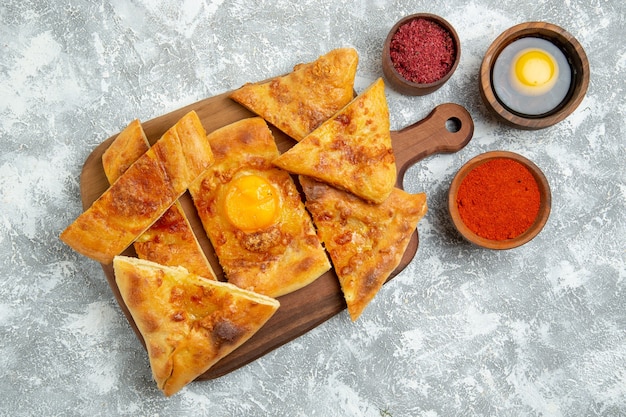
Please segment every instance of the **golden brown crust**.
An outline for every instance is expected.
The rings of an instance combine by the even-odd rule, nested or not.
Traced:
[[[230,97],[278,128],[296,140],[300,140],[353,99],[353,87],[358,61],[358,53],[352,48],[339,48],[329,52],[310,63],[296,65],[291,73],[262,83],[246,85],[232,93]]]
[[[236,122],[212,133],[208,137],[215,155],[215,164],[189,188],[199,215],[229,282],[244,288],[275,297],[294,291],[308,284],[330,269],[330,263],[317,237],[311,220],[305,209],[300,196],[289,174],[273,166],[271,162],[279,153],[270,130],[263,119],[256,117]],[[245,231],[232,224],[225,212],[227,190],[232,181],[250,175],[260,177],[268,181],[279,196],[281,207],[278,216],[272,224],[257,230]]]
[[[273,161],[275,165],[290,172],[315,178],[352,193],[370,202],[381,203],[388,197],[396,182],[396,168],[391,139],[388,109],[384,91],[384,81],[379,79],[349,104],[294,146]]]
[[[194,233],[181,203],[177,201],[147,230],[134,242],[134,247],[138,257],[169,266],[183,266],[191,272],[200,276],[210,279],[217,279],[215,274]]]
[[[171,128],[145,153],[106,191],[83,213],[61,233],[60,239],[78,252],[102,263],[107,264],[125,249],[166,211],[185,191],[191,182],[195,180],[213,161],[213,156],[206,138],[206,134],[195,112],[190,112]]]
[[[378,205],[369,204],[353,195],[307,177],[300,176],[300,182],[306,196],[306,207],[312,215],[320,237],[329,253],[341,285],[352,320],[356,320],[400,262],[417,224],[427,211],[426,194],[409,194],[397,188],[393,189],[388,199]]]
[[[216,279],[215,273],[202,250],[181,204],[178,200],[147,230],[134,242],[134,247],[138,257],[169,266],[183,266],[191,272],[210,279]],[[150,146],[140,122],[136,119],[120,133],[103,154],[102,159],[103,167],[109,183],[113,184],[139,157],[149,150]]]
[[[181,267],[169,267],[136,258],[116,256],[113,263],[116,281],[122,297],[132,316],[135,323],[145,342],[153,375],[158,387],[167,396],[173,395],[247,340],[263,326],[279,307],[278,301],[266,296],[243,290],[231,284],[203,279]]]
[[[135,118],[126,128],[122,130],[108,148],[104,152],[102,156],[103,169],[110,184],[112,184],[138,159],[151,147],[147,139],[142,126],[139,120]]]

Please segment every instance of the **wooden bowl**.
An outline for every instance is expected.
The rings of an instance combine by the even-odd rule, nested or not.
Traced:
[[[499,250],[511,249],[522,245],[530,241],[541,231],[548,219],[551,209],[551,194],[548,182],[541,170],[532,162],[526,158],[516,153],[505,151],[491,151],[476,156],[461,167],[451,183],[448,195],[448,208],[453,224],[458,231],[467,241],[484,248]],[[491,160],[500,158],[511,159],[520,163],[531,172],[538,186],[540,198],[539,211],[533,224],[525,231],[515,238],[503,240],[492,240],[480,236],[470,229],[462,220],[457,203],[457,193],[462,182],[471,171],[480,165]]]
[[[435,91],[445,84],[455,71],[460,60],[461,50],[460,40],[455,30],[449,22],[442,18],[436,15],[427,13],[419,13],[407,16],[398,21],[391,29],[383,45],[382,60],[383,73],[387,81],[392,88],[405,95],[419,96],[429,94]],[[392,39],[400,27],[415,19],[425,19],[436,23],[449,33],[453,41],[455,48],[454,62],[452,66],[446,74],[435,82],[429,83],[418,83],[410,81],[403,77],[395,68],[390,55],[390,48]]]
[[[498,36],[488,49],[483,59],[480,69],[480,81],[479,88],[481,96],[487,108],[491,112],[501,121],[510,126],[527,130],[536,130],[551,126],[563,120],[575,110],[584,98],[589,84],[590,73],[588,60],[585,51],[577,40],[569,33],[563,29],[553,24],[544,22],[527,22],[512,27]],[[512,111],[502,104],[494,91],[492,75],[493,67],[500,53],[508,44],[525,37],[536,37],[546,39],[558,47],[565,55],[571,67],[571,73],[572,77],[570,89],[562,103],[547,113],[539,116],[529,116]]]

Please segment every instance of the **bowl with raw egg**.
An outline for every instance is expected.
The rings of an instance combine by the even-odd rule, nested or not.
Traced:
[[[481,65],[479,90],[487,109],[501,121],[516,128],[531,130],[546,128],[563,120],[577,108],[586,93],[589,82],[589,65],[585,51],[575,37],[562,28],[548,22],[527,22],[512,27],[498,36],[487,50]]]

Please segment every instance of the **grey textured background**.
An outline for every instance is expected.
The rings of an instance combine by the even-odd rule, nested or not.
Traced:
[[[7,1],[0,8],[0,415],[160,416],[189,415],[234,416],[626,416],[626,205],[625,138],[626,4],[616,0],[515,1],[509,0],[470,0],[454,2],[394,1],[277,0],[253,2],[239,0],[169,1]],[[381,47],[388,30],[402,16],[417,12],[433,12],[453,23],[462,41],[462,58],[456,73],[442,89],[426,97],[405,97],[387,89],[392,128],[397,130],[424,118],[438,103],[455,102],[467,107],[475,121],[475,137],[461,153],[431,157],[410,168],[404,183],[408,192],[426,191],[430,210],[419,226],[421,245],[412,265],[383,289],[355,325],[344,312],[300,338],[233,373],[213,381],[193,383],[168,400],[154,387],[146,355],[116,303],[98,264],[73,252],[58,240],[59,233],[81,212],[78,179],[85,159],[96,146],[135,118],[147,120],[195,101],[289,71],[295,63],[311,61],[334,47],[353,46],[360,54],[356,86],[358,92],[381,75]],[[562,26],[580,40],[590,59],[591,81],[586,98],[574,114],[556,126],[540,131],[522,131],[505,127],[487,114],[478,94],[478,70],[485,51],[499,34],[516,23],[540,19]],[[506,252],[484,251],[464,243],[453,230],[446,211],[446,191],[455,171],[472,156],[495,148],[521,153],[543,169],[552,187],[553,211],[544,231],[527,246]]]

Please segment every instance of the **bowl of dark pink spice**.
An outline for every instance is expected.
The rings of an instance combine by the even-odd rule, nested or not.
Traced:
[[[509,151],[491,151],[477,156],[466,163],[454,177],[449,190],[448,206],[452,221],[457,230],[466,240],[484,248],[500,250],[516,248],[530,241],[537,236],[547,222],[551,209],[551,193],[547,179],[538,166],[524,156]]]
[[[457,68],[460,59],[461,49],[459,37],[451,24],[441,17],[427,13],[418,13],[405,17],[397,22],[390,31],[383,45],[382,62],[383,73],[387,81],[394,90],[406,95],[419,96],[432,93],[445,84]]]

